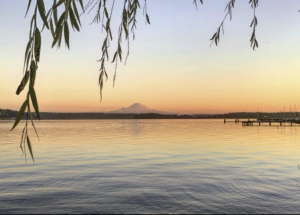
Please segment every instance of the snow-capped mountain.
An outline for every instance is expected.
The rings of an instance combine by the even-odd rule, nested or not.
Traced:
[[[168,114],[175,114],[173,113],[166,112],[155,110],[156,109],[151,109],[144,105],[140,103],[135,103],[126,108],[124,107],[118,110],[113,111],[109,111],[109,113],[140,113],[151,113]]]

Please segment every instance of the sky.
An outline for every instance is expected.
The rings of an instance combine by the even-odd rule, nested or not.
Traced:
[[[300,25],[299,0],[268,0],[260,1],[256,13],[259,22],[256,31],[259,48],[253,51],[249,42],[252,31],[250,25],[253,18],[253,12],[247,1],[237,1],[233,10],[233,18],[225,20],[225,34],[221,36],[219,46],[210,45],[210,39],[225,16],[224,10],[228,0],[205,0],[203,5],[198,4],[198,12],[192,1],[180,0],[166,0],[160,1],[148,0],[147,7],[151,25],[146,25],[142,9],[139,13],[135,40],[130,42],[130,54],[126,65],[118,63],[116,82],[113,88],[114,65],[107,61],[108,80],[104,83],[103,98],[100,103],[98,80],[100,64],[96,61],[101,58],[101,48],[105,34],[101,32],[101,25],[91,24],[95,11],[81,16],[82,27],[80,33],[71,31],[69,51],[63,44],[60,49],[51,48],[52,38],[50,31],[44,29],[42,37],[41,59],[39,65],[35,87],[40,111],[63,112],[98,112],[115,110],[139,102],[153,109],[164,111],[184,113],[221,113],[247,111],[255,112],[258,110],[263,112],[288,110],[295,107],[300,107]],[[28,40],[30,20],[33,12],[32,7],[25,19],[27,0],[12,4],[12,0],[1,0],[0,15],[0,108],[18,110],[25,99],[27,89],[17,96],[15,92],[23,76],[24,53]],[[110,56],[115,52],[117,41],[117,29],[121,21],[120,10],[122,6],[121,1],[116,1],[111,27],[114,39],[111,43]],[[123,41],[123,53],[127,52],[127,45]],[[53,1],[45,0],[47,9]],[[113,0],[108,0],[109,6]],[[145,2],[140,0],[141,5]]]

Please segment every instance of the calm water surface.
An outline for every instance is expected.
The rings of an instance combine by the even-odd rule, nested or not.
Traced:
[[[43,121],[35,123],[41,139],[39,143],[32,130],[30,132],[36,163],[28,159],[26,165],[19,146],[22,128],[22,123],[13,132],[9,132],[13,121],[0,121],[0,213],[300,213],[300,172],[297,166],[300,162],[300,127],[255,126],[243,128],[241,124],[230,123],[224,124],[222,120],[80,120],[77,121]]]

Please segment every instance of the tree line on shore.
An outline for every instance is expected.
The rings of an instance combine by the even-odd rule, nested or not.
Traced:
[[[80,119],[248,119],[268,117],[271,118],[284,118],[297,117],[299,113],[293,112],[287,112],[285,113],[279,112],[233,112],[221,114],[184,114],[180,115],[170,114],[167,115],[163,114],[152,113],[138,114],[130,113],[126,114],[98,112],[72,113],[50,112],[41,112],[39,117],[43,120],[57,120]],[[13,120],[17,117],[18,111],[7,109],[0,109],[0,120]],[[38,119],[36,115],[32,113],[33,119]],[[25,113],[21,119],[26,119]]]

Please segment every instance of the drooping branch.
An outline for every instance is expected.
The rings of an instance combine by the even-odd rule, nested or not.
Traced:
[[[197,11],[198,11],[197,0],[193,0],[193,4],[195,5]],[[201,4],[203,4],[203,0],[199,0]]]
[[[221,28],[224,35],[224,22],[228,16],[229,14],[230,20],[231,22],[232,18],[232,11],[234,7],[235,3],[235,0],[230,0],[228,4],[227,4],[225,8],[226,14],[221,23],[217,29],[217,30],[214,34],[210,40],[212,41],[211,44],[212,45],[214,41],[216,46],[217,46],[219,42],[220,38],[220,32]]]
[[[106,20],[106,26],[102,25],[106,32],[106,36],[103,43],[102,48],[102,55],[100,60],[97,60],[101,63],[99,71],[100,71],[98,83],[100,88],[100,102],[102,99],[102,91],[103,87],[104,75],[106,76],[106,81],[108,78],[108,77],[105,66],[105,62],[109,60],[108,49],[110,45],[110,40],[113,40],[110,26],[110,22],[112,17],[113,7],[114,9],[115,0],[114,0],[111,8],[110,14],[108,14],[106,6],[106,4],[103,5],[103,13],[105,14]],[[102,23],[103,21],[105,19],[102,19]]]
[[[258,49],[258,43],[256,37],[256,27],[258,23],[257,18],[255,13],[256,9],[258,6],[258,1],[260,0],[250,0],[249,5],[250,3],[253,10],[253,19],[251,23],[250,27],[254,28],[253,29],[250,41],[251,45],[251,47],[252,47],[254,51],[257,46]]]

